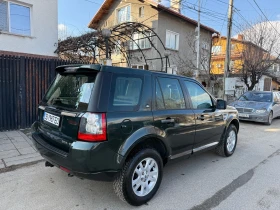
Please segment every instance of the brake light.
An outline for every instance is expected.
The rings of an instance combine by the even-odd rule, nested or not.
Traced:
[[[100,114],[92,113],[85,113],[82,117],[80,123],[80,125],[78,135],[78,139],[84,141],[96,142],[103,141],[107,140],[106,127],[106,117],[105,113]]]

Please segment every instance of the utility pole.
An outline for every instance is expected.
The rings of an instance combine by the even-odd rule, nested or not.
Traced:
[[[197,66],[196,64],[197,69],[195,74],[196,80],[197,78],[199,73],[200,67],[200,20],[201,6],[201,2],[202,1],[198,0],[198,19],[197,34]]]
[[[225,64],[224,68],[224,72],[223,89],[223,99],[226,100],[227,100],[227,98],[225,92],[225,82],[228,75],[229,67],[230,69],[231,47],[231,39],[232,25],[233,7],[233,0],[229,0],[228,15],[227,35],[226,52]]]

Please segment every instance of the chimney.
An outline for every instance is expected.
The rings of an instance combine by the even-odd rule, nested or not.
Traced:
[[[238,40],[243,41],[244,39],[244,35],[240,34],[238,34],[238,39],[237,37]]]
[[[179,0],[170,0],[170,9],[171,9],[179,13],[181,13],[181,2],[183,1]]]

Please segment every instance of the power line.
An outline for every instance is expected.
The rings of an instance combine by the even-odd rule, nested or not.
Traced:
[[[227,5],[230,5],[228,3],[220,0],[215,0],[217,1]]]
[[[101,4],[93,1],[87,0],[83,0],[94,4],[101,5]]]
[[[218,15],[223,16],[225,15],[222,13],[216,12],[218,11],[211,10],[201,6],[201,9],[207,10],[205,11],[211,13]],[[193,9],[197,11],[198,10],[194,8],[196,7],[191,8],[193,7],[189,6],[190,5],[197,6],[194,4],[186,2],[186,4],[182,4],[183,6],[189,8],[189,9]],[[188,3],[189,5],[187,5]]]
[[[255,0],[253,0],[256,5],[265,18],[270,24],[275,31],[280,35],[280,33],[278,31],[273,25],[267,17],[258,4]]]

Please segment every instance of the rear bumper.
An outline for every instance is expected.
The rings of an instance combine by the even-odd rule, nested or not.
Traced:
[[[118,172],[121,168],[121,165],[116,161],[121,159],[117,153],[115,153],[106,146],[105,143],[76,142],[72,142],[69,152],[62,151],[47,143],[41,135],[37,132],[33,132],[32,136],[33,142],[35,146],[45,160],[58,167],[62,167],[68,169],[72,175],[82,178],[95,180],[102,181],[112,181]]]
[[[239,119],[244,121],[248,121],[261,122],[266,122],[268,121],[269,113],[268,114],[260,115],[253,114],[249,114],[249,115],[248,119],[247,117],[240,117],[239,115]]]

